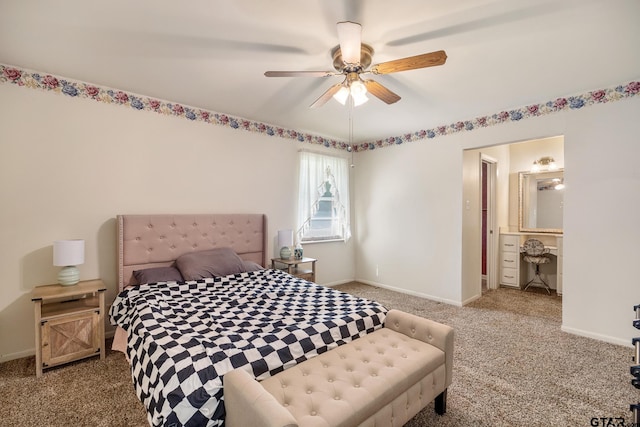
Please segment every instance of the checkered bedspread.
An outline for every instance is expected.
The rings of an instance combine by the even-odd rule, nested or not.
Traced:
[[[381,327],[387,310],[377,303],[298,279],[278,270],[262,270],[217,278],[181,283],[172,282],[142,285],[122,292],[115,300],[110,311],[111,323],[128,330],[127,351],[131,364],[132,376],[137,394],[147,409],[150,424],[156,426],[220,426],[224,424],[223,375],[236,368],[242,368],[261,380],[305,360]]]

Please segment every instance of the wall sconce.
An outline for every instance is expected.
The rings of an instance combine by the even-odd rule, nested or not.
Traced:
[[[77,239],[75,240],[60,240],[54,241],[53,248],[53,266],[63,266],[58,275],[58,283],[65,286],[74,285],[79,282],[79,271],[76,266],[84,263],[84,240]]]
[[[539,159],[533,162],[533,165],[530,172],[535,173],[545,171],[553,171],[558,169],[558,168],[553,157],[547,156]]]

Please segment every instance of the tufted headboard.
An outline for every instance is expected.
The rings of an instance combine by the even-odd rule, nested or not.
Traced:
[[[129,284],[133,271],[148,268],[172,265],[176,258],[185,253],[221,247],[231,247],[241,258],[266,266],[267,227],[265,214],[178,214],[174,215],[164,214],[154,215],[117,215],[118,243],[118,281],[119,291]]]

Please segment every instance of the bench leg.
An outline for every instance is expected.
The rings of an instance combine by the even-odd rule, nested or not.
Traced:
[[[447,412],[446,411],[446,406],[447,390],[445,389],[444,391],[435,398],[435,411],[438,415],[442,415]]]

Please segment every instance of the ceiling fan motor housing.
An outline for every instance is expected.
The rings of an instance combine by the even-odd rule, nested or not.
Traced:
[[[360,64],[346,64],[342,58],[342,53],[339,45],[336,46],[330,51],[333,59],[333,66],[339,73],[348,72],[359,72],[364,70],[370,66],[372,61],[372,57],[374,53],[374,49],[369,45],[362,43],[361,46]]]

